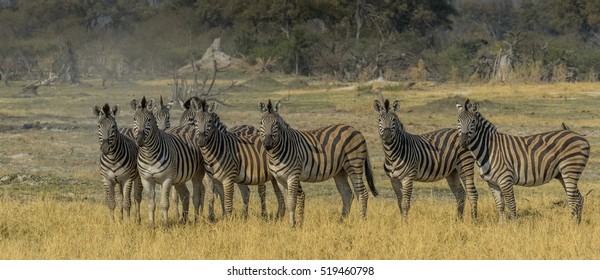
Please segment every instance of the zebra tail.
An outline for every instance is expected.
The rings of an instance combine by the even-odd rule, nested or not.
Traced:
[[[379,194],[375,187],[372,170],[369,156],[367,151],[367,154],[365,162],[365,172],[367,180],[367,182],[372,193],[374,197],[377,197]]]

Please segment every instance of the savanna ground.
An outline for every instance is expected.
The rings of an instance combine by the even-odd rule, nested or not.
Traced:
[[[523,135],[558,129],[563,121],[574,130],[586,135],[591,145],[591,157],[579,185],[585,200],[582,223],[575,225],[565,204],[566,196],[557,180],[540,187],[515,189],[519,220],[499,222],[491,194],[477,174],[476,183],[480,195],[478,221],[471,220],[467,203],[464,221],[455,220],[455,201],[444,180],[436,183],[415,183],[409,223],[402,222],[389,181],[382,171],[382,148],[377,133],[377,115],[371,106],[375,96],[367,85],[346,84],[316,80],[300,83],[288,77],[273,76],[252,81],[228,93],[226,102],[234,107],[219,106],[218,111],[222,120],[230,126],[241,124],[259,125],[258,101],[283,100],[282,115],[294,128],[311,129],[326,124],[342,122],[355,126],[366,135],[380,198],[370,196],[367,221],[360,220],[355,202],[348,221],[340,222],[341,200],[332,180],[317,184],[306,184],[306,213],[304,227],[292,230],[287,222],[260,219],[256,187],[252,188],[251,213],[247,221],[237,215],[231,220],[212,223],[203,220],[196,224],[150,229],[146,226],[148,214],[146,200],[142,200],[142,226],[132,222],[110,223],[99,171],[99,147],[96,124],[90,108],[106,103],[122,105],[117,120],[121,127],[131,126],[133,112],[128,104],[132,98],[170,96],[168,80],[138,81],[131,84],[99,88],[100,81],[90,80],[76,87],[62,86],[40,88],[38,97],[20,97],[18,86],[0,88],[0,259],[345,259],[600,259],[600,197],[598,145],[600,141],[600,84],[579,83],[543,85],[441,85],[419,84],[407,91],[400,84],[374,85],[384,87],[385,98],[400,100],[399,116],[410,133],[421,133],[440,128],[456,126],[457,113],[455,104],[469,98],[480,103],[480,111],[503,132]],[[277,211],[274,195],[268,187],[269,212]],[[236,189],[234,213],[240,213],[241,203]],[[172,109],[173,124],[177,122],[182,109]],[[252,77],[235,77],[240,83]]]

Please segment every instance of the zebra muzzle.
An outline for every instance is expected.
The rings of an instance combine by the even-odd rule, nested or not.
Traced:
[[[393,136],[392,132],[390,128],[385,128],[382,133],[381,135],[381,139],[386,143],[390,143],[393,137]]]
[[[110,145],[108,141],[109,140],[103,140],[100,147],[101,152],[105,155],[107,155],[109,153],[110,149]]]

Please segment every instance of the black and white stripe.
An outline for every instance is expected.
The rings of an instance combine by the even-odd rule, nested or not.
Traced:
[[[478,104],[467,100],[463,106],[457,104],[458,114],[458,129],[460,130],[461,144],[471,151],[479,167],[479,171],[483,179],[487,181],[493,192],[497,207],[502,218],[506,203],[509,210],[510,218],[516,218],[516,205],[514,194],[513,185],[526,186],[536,186],[545,184],[554,179],[558,179],[562,185],[567,195],[568,205],[575,220],[580,223],[584,199],[580,193],[577,184],[580,177],[589,159],[590,149],[589,142],[581,135],[570,130],[564,124],[562,129],[523,137],[504,134],[497,131],[494,125],[483,117],[478,111]]]
[[[353,198],[353,193],[348,182],[348,176],[351,180],[360,206],[361,217],[366,218],[368,193],[363,182],[363,173],[366,174],[368,184],[373,195],[377,196],[377,192],[374,186],[366,142],[362,133],[353,127],[341,124],[328,126],[310,131],[302,131],[291,128],[278,113],[281,102],[273,105],[269,99],[267,104],[259,102],[259,108],[262,113],[259,130],[269,158],[269,169],[280,185],[281,189],[287,189],[286,203],[289,213],[291,226],[296,226],[295,214],[297,203],[299,207],[299,220],[302,224],[303,214],[304,194],[298,182],[318,182],[333,178],[340,193],[343,201],[342,218],[347,217]]]
[[[193,195],[195,215],[195,221],[199,217],[203,201],[204,189],[202,182],[204,171],[202,158],[199,151],[193,143],[193,126],[183,126],[171,128],[166,131],[162,131],[158,128],[155,117],[148,109],[149,105],[145,97],[138,103],[135,99],[131,101],[131,107],[135,110],[134,119],[134,133],[139,150],[138,155],[138,169],[144,188],[148,190],[149,196],[149,225],[154,226],[155,194],[154,187],[156,183],[161,184],[161,197],[163,225],[168,226],[169,196],[171,185],[175,186],[184,207],[181,222],[185,223],[187,220],[189,200],[189,193],[185,185],[185,181],[192,180],[194,193]]]
[[[391,180],[391,184],[396,195],[398,206],[404,219],[408,217],[413,186],[413,182],[435,182],[445,178],[457,201],[457,217],[462,220],[465,201],[465,189],[467,190],[471,208],[471,215],[474,220],[477,215],[477,203],[478,195],[474,183],[474,159],[468,150],[460,146],[458,129],[442,129],[419,135],[410,134],[405,129],[397,114],[400,105],[397,99],[392,106],[386,98],[382,105],[379,99],[374,101],[374,108],[379,114],[379,127],[378,132],[382,142],[385,157],[384,166],[385,173]]]
[[[225,215],[230,217],[232,208],[233,184],[252,185],[258,185],[259,195],[261,202],[261,213],[263,217],[267,217],[265,183],[271,181],[277,198],[279,207],[277,216],[282,217],[285,212],[284,199],[276,182],[269,171],[266,152],[259,138],[257,130],[250,126],[242,126],[228,132],[226,127],[215,112],[217,104],[213,103],[209,106],[205,100],[192,100],[191,107],[194,111],[195,141],[198,145],[204,159],[206,172],[216,181],[223,185],[224,193]],[[209,208],[212,204],[212,197],[209,197]],[[247,210],[244,214],[247,215]]]
[[[111,218],[114,222],[114,211],[117,203],[119,206],[119,211],[120,219],[123,220],[123,209],[129,219],[131,204],[131,190],[135,182],[134,195],[136,214],[136,221],[140,223],[140,205],[142,193],[142,186],[137,169],[137,159],[138,149],[134,141],[119,131],[115,117],[119,112],[119,106],[115,105],[111,110],[110,105],[106,104],[101,108],[93,106],[93,113],[99,119],[97,120],[101,154],[100,159],[100,170],[106,194],[106,200],[110,213]],[[115,194],[116,192],[117,202],[115,202]],[[115,187],[119,188],[115,192]]]

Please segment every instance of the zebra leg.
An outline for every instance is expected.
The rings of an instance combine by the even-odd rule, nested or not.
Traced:
[[[305,194],[303,191],[299,181],[298,186],[297,200],[298,210],[298,222],[299,226],[303,226],[304,216],[305,196]]]
[[[174,206],[174,208],[175,220],[178,221],[180,220],[179,213],[179,205],[180,203],[179,194],[176,190],[176,188],[174,185],[173,188],[171,195],[171,199]],[[176,191],[173,191],[174,190]]]
[[[141,223],[141,217],[140,208],[142,196],[143,188],[142,183],[139,177],[139,176],[134,179],[134,190],[133,188],[135,205],[136,215],[136,223],[139,224]]]
[[[517,218],[516,207],[516,203],[514,193],[513,183],[511,181],[501,182],[500,187],[501,191],[505,201],[505,203],[509,211],[509,218],[511,219],[515,219]]]
[[[505,205],[503,196],[499,186],[491,182],[488,182],[488,186],[489,186],[494,198],[495,202],[499,215],[499,219],[502,220],[504,219],[504,213]]]
[[[279,185],[287,190],[287,195],[286,204],[288,209],[289,221],[292,228],[296,226],[296,222],[295,215],[299,184],[299,174],[295,174],[290,176],[284,181],[277,180],[281,184]]]
[[[406,217],[405,217],[403,212],[402,211],[402,183],[400,179],[398,178],[390,178],[392,187],[395,193],[399,210],[401,213],[402,218],[406,221]]]
[[[354,192],[356,193],[357,199],[360,206],[360,212],[361,218],[366,219],[367,215],[368,196],[368,192],[363,181],[362,167],[358,173],[350,173],[350,177],[354,188]]]
[[[233,201],[233,190],[234,184],[232,179],[227,179],[223,181],[224,201],[225,205],[224,203],[225,208],[224,215],[225,217],[230,218],[232,217]]]
[[[120,183],[118,183],[114,185],[116,196],[116,205],[118,205],[119,209],[118,207],[119,213],[118,211],[119,219],[122,223],[123,221],[124,200],[123,193],[123,185]]]
[[[174,186],[176,190],[182,205],[182,215],[181,220],[177,220],[182,224],[186,224],[187,222],[188,217],[189,213],[189,190],[188,190],[186,185],[184,184],[178,184]],[[178,208],[175,208],[175,212],[178,212]]]
[[[212,179],[208,173],[197,172],[192,178],[192,183],[194,211],[194,223],[197,223],[202,214],[203,210],[204,197],[206,191],[205,184],[207,185],[210,192],[208,195],[209,199],[209,213],[213,208],[212,207],[214,196],[212,189]],[[212,214],[214,220],[214,211]],[[211,220],[210,213],[209,214],[209,218]]]
[[[341,219],[342,221],[348,217],[352,202],[353,198],[353,193],[349,185],[346,173],[342,171],[334,177],[335,182],[338,190],[342,198],[343,206],[342,210]]]
[[[124,192],[123,207],[128,221],[130,219],[131,201],[131,192],[134,180],[135,179],[131,178],[127,180],[126,181],[124,185]]]
[[[172,179],[170,178],[166,178],[161,185],[161,210],[163,227],[167,228],[168,226],[168,214],[170,193],[172,186]],[[184,217],[185,215],[185,211],[183,215]]]
[[[478,197],[478,193],[474,184],[474,180],[472,170],[470,174],[466,171],[461,169],[461,181],[464,189],[466,189],[467,193],[467,197],[470,203],[471,207],[471,218],[474,220],[478,219],[477,218],[477,209]]]
[[[108,207],[111,220],[113,223],[115,220],[114,215],[114,211],[116,206],[115,197],[115,185],[113,181],[103,177],[103,184],[105,189],[106,203]]]
[[[211,181],[214,183],[213,190],[213,192],[217,194],[219,196],[219,200],[221,209],[222,216],[224,216],[225,210],[224,190],[222,183],[215,180]],[[213,215],[214,217],[214,213],[213,211]],[[209,211],[211,211],[210,208]]]
[[[574,180],[567,177],[567,180],[564,180],[562,174],[558,178],[562,185],[566,193],[567,197],[568,204],[571,211],[572,218],[579,224],[581,222],[581,218],[584,200],[583,196],[580,193],[577,186],[577,180]]]
[[[275,179],[272,179],[271,181],[274,193],[275,193],[278,202],[278,206],[277,217],[278,220],[283,218],[285,214],[285,200],[281,190]]]
[[[456,199],[457,205],[457,219],[462,220],[464,211],[466,193],[460,181],[460,177],[457,171],[452,171],[446,178],[448,184]]]
[[[155,219],[154,215],[156,206],[155,199],[155,183],[147,180],[141,177],[141,181],[144,189],[146,190],[148,199],[149,221],[149,227],[154,227],[155,223]]]
[[[402,182],[402,205],[401,210],[403,218],[404,218],[406,222],[408,218],[408,214],[410,207],[410,202],[412,194],[413,184],[413,179],[409,177],[405,177]]]
[[[268,217],[266,199],[266,188],[265,184],[260,184],[262,185],[258,185],[258,194],[260,199],[261,207],[261,216],[263,219],[267,219]]]
[[[242,196],[243,206],[242,215],[245,220],[248,216],[248,212],[250,196],[250,191],[248,186],[244,185],[238,184],[238,188],[241,195]],[[233,191],[232,192],[232,202],[233,200]],[[233,183],[231,187],[233,189]]]

